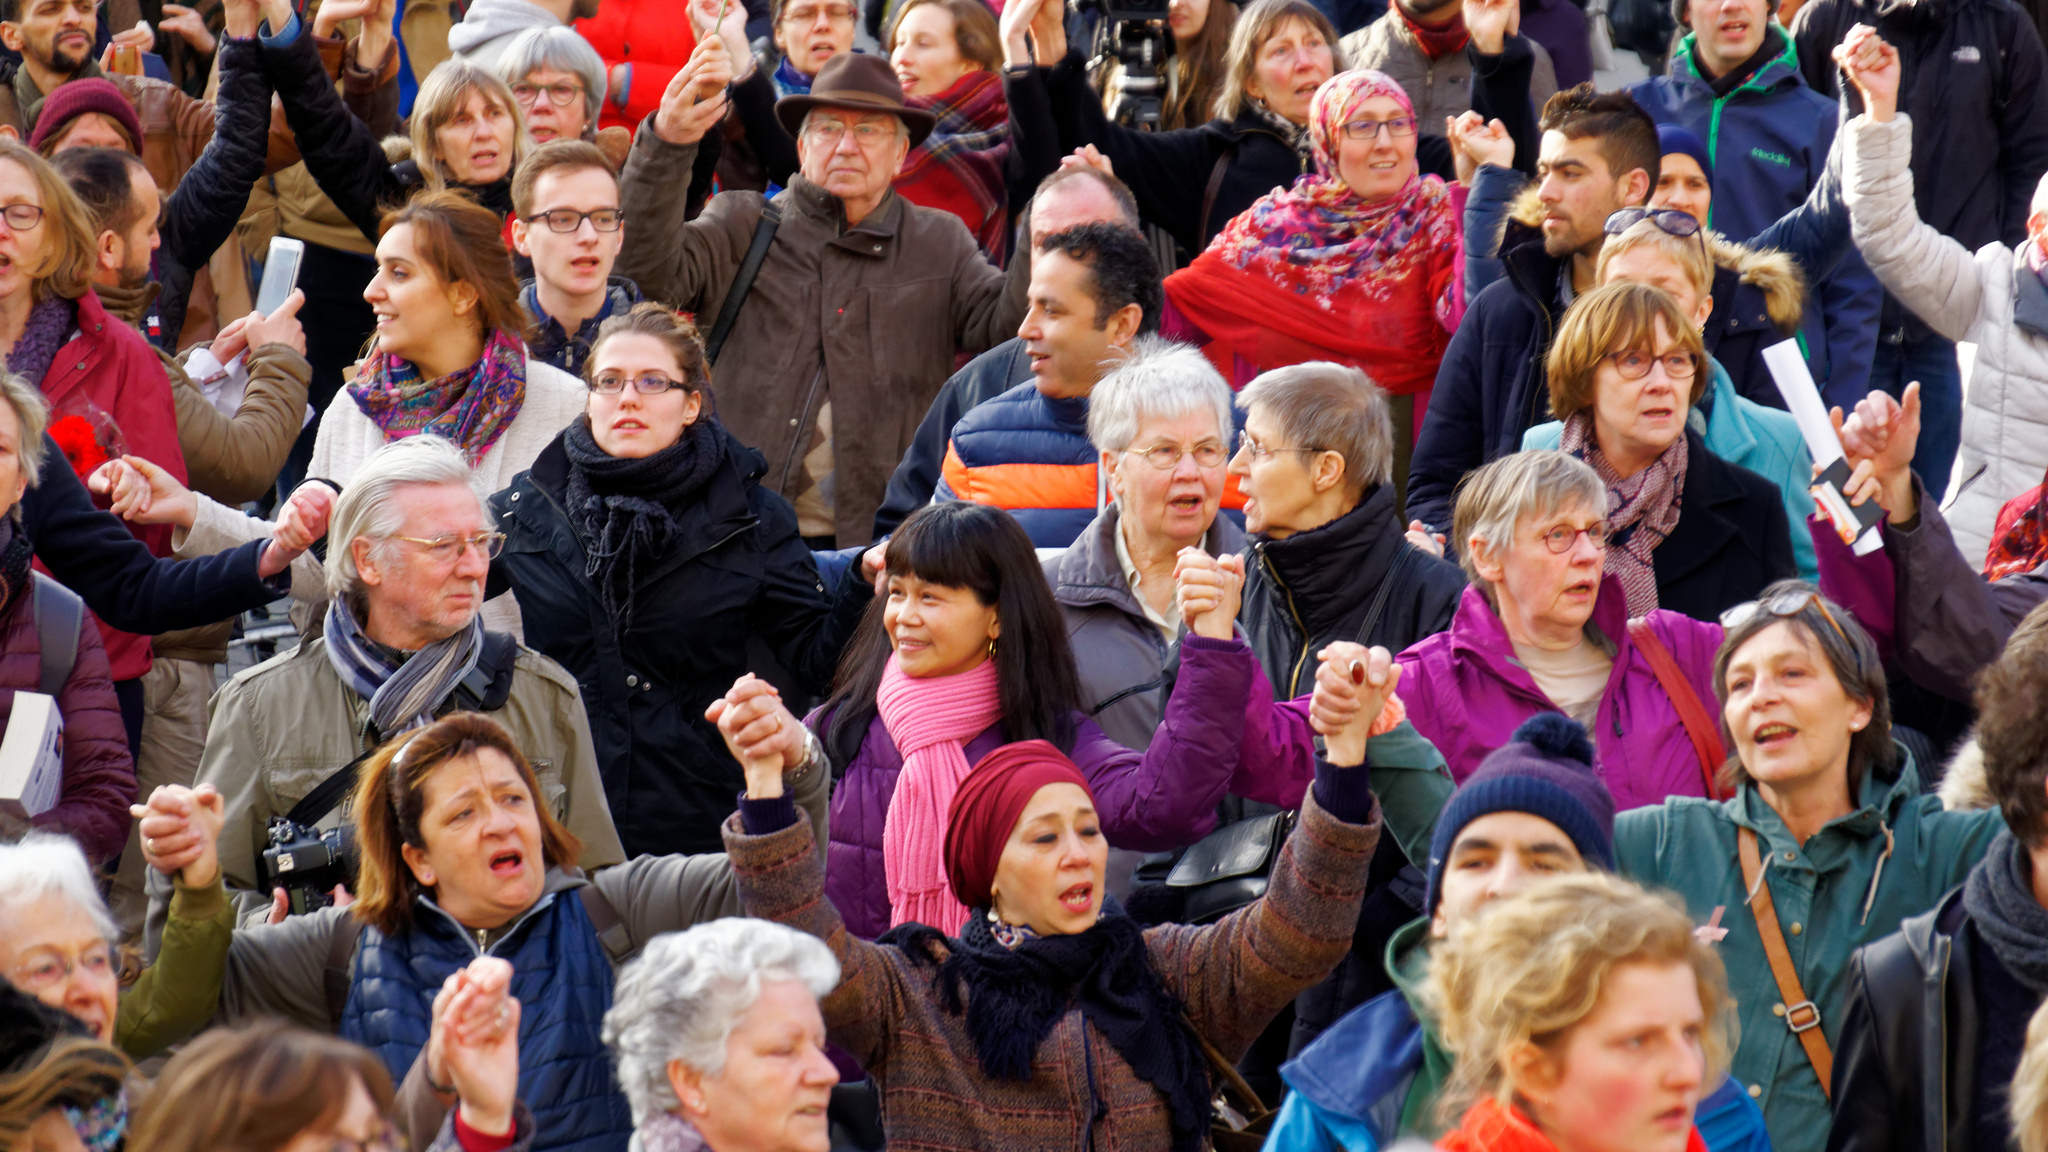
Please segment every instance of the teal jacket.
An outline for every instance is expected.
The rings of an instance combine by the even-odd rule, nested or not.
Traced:
[[[1725,934],[1718,943],[1739,1015],[1740,1033],[1730,1072],[1763,1109],[1772,1145],[1779,1152],[1823,1152],[1828,1140],[1830,1105],[1800,1043],[1774,1009],[1782,1001],[1745,900],[1737,847],[1737,828],[1750,827],[1759,837],[1764,873],[1802,988],[1821,1011],[1821,1026],[1831,1046],[1838,1042],[1850,957],[1856,949],[1899,930],[1901,921],[1930,909],[1963,879],[2004,826],[1997,810],[1945,812],[1936,797],[1925,794],[1909,753],[1899,747],[1900,766],[1892,776],[1868,775],[1856,810],[1826,825],[1803,845],[1794,842],[1786,826],[1749,783],[1725,803],[1686,797],[1622,813],[1615,820],[1617,870],[1647,885],[1675,890],[1701,925],[1716,921]]]
[[[1689,417],[1709,449],[1724,461],[1754,472],[1778,486],[1790,525],[1794,560],[1802,579],[1817,581],[1817,563],[1811,536],[1805,527],[1816,506],[1810,493],[1813,463],[1793,418],[1787,412],[1762,405],[1739,395],[1723,366],[1710,358],[1710,391]],[[1522,440],[1522,450],[1558,448],[1561,437],[1562,422],[1552,421],[1528,429]],[[1704,427],[1698,426],[1705,408]]]

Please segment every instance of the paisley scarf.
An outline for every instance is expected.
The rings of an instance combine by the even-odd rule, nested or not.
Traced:
[[[517,336],[499,329],[488,336],[482,357],[469,367],[433,380],[423,379],[415,365],[377,348],[361,364],[347,391],[364,415],[392,441],[428,432],[453,441],[473,467],[479,463],[518,415],[525,395],[526,346]]]

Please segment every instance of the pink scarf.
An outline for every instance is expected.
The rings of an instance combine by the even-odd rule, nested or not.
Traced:
[[[915,679],[904,673],[892,654],[877,693],[877,712],[904,760],[883,823],[883,854],[891,927],[913,921],[957,935],[969,912],[950,891],[944,868],[944,841],[950,807],[961,782],[970,770],[963,745],[1001,719],[996,667],[991,659],[961,674]]]

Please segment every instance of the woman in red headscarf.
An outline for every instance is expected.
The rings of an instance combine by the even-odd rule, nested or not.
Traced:
[[[1309,128],[1316,171],[1268,194],[1230,222],[1193,264],[1166,279],[1166,332],[1199,344],[1235,387],[1270,369],[1308,361],[1329,360],[1361,368],[1395,403],[1397,477],[1405,476],[1408,452],[1449,338],[1463,314],[1461,221],[1466,189],[1418,172],[1416,152],[1418,125],[1411,101],[1398,83],[1378,71],[1353,69],[1328,79],[1313,97]]]
[[[1264,897],[1213,925],[1142,928],[1105,897],[1106,843],[1086,777],[1058,748],[1042,739],[1006,745],[986,755],[960,785],[950,807],[943,851],[948,883],[971,913],[958,938],[909,922],[872,944],[850,935],[824,893],[823,866],[811,834],[782,790],[781,757],[746,759],[732,737],[749,719],[737,701],[721,713],[719,724],[747,768],[748,792],[724,836],[746,913],[800,928],[830,944],[843,969],[842,983],[820,1003],[830,1039],[859,1061],[882,1092],[887,1144],[935,1149],[1130,1147],[1195,1152],[1209,1145],[1210,1083],[1202,1042],[1235,1059],[1287,1002],[1328,973],[1349,946],[1381,820],[1362,765],[1367,731],[1385,709],[1398,709],[1391,659],[1375,649],[1367,705],[1344,728],[1326,733],[1327,753]]]

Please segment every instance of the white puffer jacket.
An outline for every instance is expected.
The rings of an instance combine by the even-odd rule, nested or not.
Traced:
[[[1865,114],[1851,120],[1845,132],[1845,189],[1855,243],[1884,287],[1944,338],[1977,345],[1974,370],[1964,401],[1956,475],[1945,514],[1960,548],[1973,568],[1983,565],[1996,515],[2005,502],[2041,482],[2048,467],[2048,336],[2014,323],[2020,277],[2032,277],[2021,251],[1991,243],[1973,254],[1920,219],[1915,207],[1910,167],[1912,126],[1906,114],[1880,124]]]

